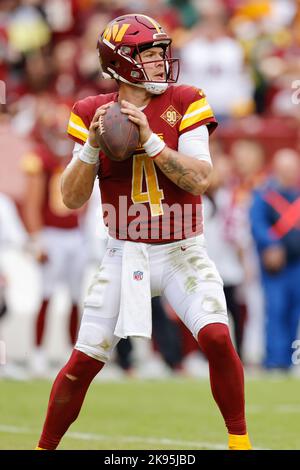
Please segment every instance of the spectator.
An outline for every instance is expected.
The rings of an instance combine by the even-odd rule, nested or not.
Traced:
[[[208,252],[215,263],[222,277],[224,284],[224,291],[228,308],[233,320],[234,334],[235,343],[238,354],[242,359],[242,349],[244,318],[243,312],[239,298],[239,289],[244,281],[244,271],[240,256],[240,246],[236,238],[232,236],[232,224],[235,217],[236,206],[231,202],[233,201],[232,194],[232,163],[228,155],[215,155],[214,162],[214,177],[208,192],[204,198],[204,204],[205,234]]]
[[[7,296],[8,289],[10,288],[10,280],[6,273],[5,264],[3,261],[3,256],[8,248],[19,249],[23,247],[26,239],[26,232],[18,213],[15,204],[9,197],[2,193],[0,193],[0,320],[9,313],[10,307]],[[0,377],[21,380],[26,378],[21,368],[12,363],[9,356],[10,350],[8,347],[7,352],[8,356],[5,365],[1,365],[0,370]],[[0,339],[2,339],[2,333],[0,330]]]
[[[291,365],[291,350],[292,342],[296,339],[300,313],[300,291],[299,287],[300,269],[300,188],[299,184],[300,164],[299,155],[292,149],[283,149],[274,156],[273,175],[267,182],[254,193],[251,215],[252,230],[259,255],[262,279],[265,297],[266,333],[266,352],[264,364],[267,369],[279,368],[287,370]]]
[[[71,300],[69,319],[69,331],[70,347],[76,340],[79,317],[80,289],[85,261],[83,246],[83,239],[79,225],[79,212],[71,211],[64,206],[60,193],[60,176],[68,161],[71,150],[69,143],[64,137],[65,128],[69,112],[69,107],[58,103],[47,109],[47,113],[39,116],[35,132],[36,144],[33,152],[26,155],[23,160],[23,169],[27,177],[27,188],[23,203],[23,214],[26,226],[31,237],[30,246],[42,269],[43,285],[42,300],[35,324],[35,350],[31,360],[32,373],[37,376],[47,375],[48,364],[45,352],[43,348],[48,307],[58,282],[63,282],[67,284]]]
[[[247,318],[245,323],[243,343],[243,358],[246,363],[250,365],[257,365],[261,363],[263,352],[263,302],[262,293],[259,276],[259,270],[255,247],[252,238],[249,217],[249,209],[251,202],[251,196],[253,189],[262,184],[265,179],[266,164],[264,148],[254,139],[244,138],[238,138],[229,149],[233,160],[234,176],[234,182],[232,188],[232,214],[234,215],[228,223],[229,236],[239,248],[240,257],[243,267],[245,276],[243,286],[242,293],[247,313]]]
[[[245,69],[243,50],[237,41],[228,34],[226,11],[220,2],[213,1],[206,4],[206,8],[202,13],[201,21],[196,29],[194,39],[181,48],[182,71],[181,78],[181,83],[190,83],[195,86],[203,88],[215,112],[219,119],[235,115],[245,115],[254,110],[252,98],[253,87],[249,73]]]
[[[2,193],[0,193],[0,255],[8,245],[23,246],[26,238],[24,226],[21,221],[13,201],[9,197]],[[7,310],[7,304],[5,290],[6,292],[6,280],[4,274],[2,274],[0,265],[0,317],[4,316]]]
[[[184,371],[182,363],[183,355],[180,330],[178,323],[175,319],[169,318],[168,314],[165,310],[159,297],[154,297],[151,302],[152,310],[153,341],[164,362],[167,366],[169,370],[175,373]],[[119,366],[130,375],[134,372],[134,362],[132,357],[133,349],[131,338],[130,340],[129,336],[126,340],[124,339],[119,342],[116,348],[116,360]]]

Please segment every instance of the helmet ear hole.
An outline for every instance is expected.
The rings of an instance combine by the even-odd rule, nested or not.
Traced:
[[[131,51],[131,48],[128,46],[121,46],[120,49],[121,53],[125,54],[126,55],[130,55]]]

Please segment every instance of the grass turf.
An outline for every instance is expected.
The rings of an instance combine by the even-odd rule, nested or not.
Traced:
[[[227,437],[222,418],[211,396],[209,385],[206,380],[174,380],[146,381],[130,380],[118,382],[95,382],[90,389],[80,415],[62,441],[59,449],[205,449],[226,448]],[[254,448],[279,449],[300,449],[299,428],[300,409],[299,396],[300,379],[284,376],[272,377],[247,380],[246,395],[248,426],[250,435]],[[1,380],[0,385],[1,392],[0,405],[0,449],[32,449],[36,445],[45,414],[51,383],[46,381],[17,382]]]

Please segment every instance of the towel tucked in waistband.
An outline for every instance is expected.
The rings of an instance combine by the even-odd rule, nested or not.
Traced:
[[[151,338],[152,330],[151,292],[150,285],[150,272],[148,251],[147,246],[141,243],[126,241],[123,248],[121,282],[121,289],[120,310],[118,320],[115,329],[114,334],[121,338],[125,338],[129,336],[135,336]]]

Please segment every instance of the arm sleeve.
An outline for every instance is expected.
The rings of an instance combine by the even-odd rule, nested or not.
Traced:
[[[206,161],[212,165],[212,162],[209,149],[209,133],[206,125],[203,125],[186,132],[179,137],[178,151],[186,155],[196,159]]]
[[[76,159],[78,159],[83,148],[83,145],[78,143],[75,143],[72,154],[72,158],[71,162]]]

